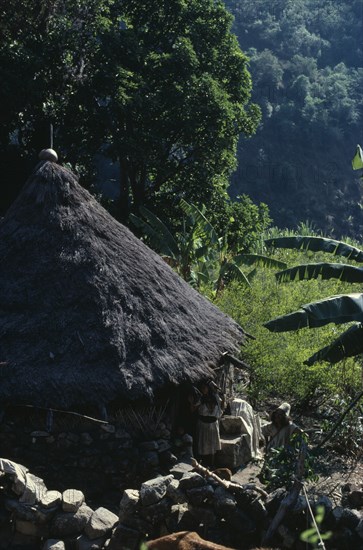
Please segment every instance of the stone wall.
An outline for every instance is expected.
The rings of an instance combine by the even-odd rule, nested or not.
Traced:
[[[0,425],[0,455],[28,467],[35,474],[45,480],[48,487],[53,487],[61,491],[71,487],[81,490],[92,503],[104,502],[111,507],[119,502],[123,489],[134,486],[144,480],[166,471],[175,460],[171,452],[170,437],[170,426],[164,421],[158,421],[156,426],[152,426],[151,417],[149,422],[150,432],[146,433],[137,427],[131,426],[126,430],[123,423],[116,418],[110,419],[109,423],[94,422],[82,417],[57,414],[50,424],[45,411],[37,412],[31,410],[27,414],[5,417]]]
[[[229,491],[213,477],[205,477],[193,471],[191,466],[185,463],[177,463],[168,475],[160,476],[143,482],[138,489],[126,489],[123,493],[117,514],[102,506],[92,508],[81,491],[72,488],[64,491],[48,490],[43,480],[32,474],[25,467],[5,459],[0,459],[0,549],[27,550],[139,550],[142,541],[177,531],[196,531],[205,539],[239,549],[245,550],[259,544],[268,526],[275,515],[284,496],[284,491],[279,489],[266,498],[255,490],[234,484]],[[319,504],[325,507],[325,519],[321,531],[332,530],[332,537],[326,543],[326,549],[345,550],[349,548],[359,550],[363,549],[363,488],[345,486],[343,491],[344,497],[340,506],[334,506],[331,500],[325,496],[315,497],[309,501],[314,511]],[[297,504],[286,515],[270,545],[281,549],[305,550],[306,544],[299,541],[299,535],[308,525],[307,503],[304,497],[299,497]]]

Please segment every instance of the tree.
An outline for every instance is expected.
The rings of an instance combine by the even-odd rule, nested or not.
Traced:
[[[229,176],[235,165],[235,153],[239,134],[251,135],[259,122],[259,109],[253,105],[248,105],[252,83],[247,68],[247,61],[231,31],[232,19],[221,2],[212,0],[192,0],[187,3],[181,0],[142,2],[135,0],[110,0],[42,2],[38,5],[11,0],[7,7],[8,13],[16,13],[17,23],[2,13],[0,23],[6,29],[4,42],[0,47],[0,60],[5,61],[2,81],[8,84],[1,93],[8,121],[2,137],[7,144],[15,131],[20,148],[39,149],[35,145],[38,125],[54,120],[56,128],[56,142],[65,159],[74,163],[83,156],[101,152],[120,164],[120,215],[125,220],[131,201],[136,208],[155,199],[156,194],[177,195],[202,203],[226,188]],[[20,94],[16,88],[18,80],[11,77],[11,71],[16,75],[27,74],[25,85]],[[24,32],[17,33],[18,22],[24,22]]]
[[[264,324],[265,327],[272,331],[282,332],[304,328],[316,328],[331,323],[339,324],[350,323],[355,323],[330,344],[317,352],[306,361],[310,365],[323,360],[335,363],[346,357],[360,355],[363,351],[363,293],[355,293],[334,296],[315,302],[303,305],[300,309],[292,313],[278,317]],[[317,278],[328,279],[334,278],[349,282],[363,282],[363,268],[346,264],[318,263],[301,265],[276,273],[277,281],[291,281]],[[295,237],[283,237],[267,240],[266,245],[274,247],[326,252],[345,257],[363,264],[363,251],[346,243],[320,237],[309,237],[297,236]]]

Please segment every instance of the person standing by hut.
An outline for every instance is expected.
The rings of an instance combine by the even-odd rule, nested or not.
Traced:
[[[198,415],[196,432],[197,438],[197,443],[196,447],[198,458],[205,464],[211,467],[214,466],[215,453],[221,449],[221,445],[219,429],[219,419],[222,414],[222,402],[218,392],[218,388],[213,381],[206,381],[201,384],[200,389],[200,394],[197,400],[191,403],[192,410],[196,410]]]

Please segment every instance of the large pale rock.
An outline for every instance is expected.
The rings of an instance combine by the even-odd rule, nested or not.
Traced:
[[[52,508],[59,505],[60,504],[62,499],[62,495],[59,491],[53,490],[49,491],[47,491],[42,497],[40,500],[40,503],[42,507],[48,509],[48,508]]]
[[[106,537],[110,533],[112,529],[118,522],[118,516],[105,508],[101,507],[94,511],[88,522],[85,527],[85,533],[89,539],[93,540],[102,537]]]
[[[231,436],[225,435],[221,440],[221,450],[216,452],[216,464],[221,467],[225,467],[234,469],[248,462],[252,457],[250,448],[248,444],[248,436],[244,434],[240,436],[229,435]]]
[[[19,499],[19,502],[26,503],[24,504],[32,505],[40,501],[47,491],[44,481],[40,478],[30,473],[26,473],[26,482],[24,490],[22,494]]]
[[[148,506],[156,503],[160,501],[166,494],[167,487],[173,479],[173,475],[166,476],[161,476],[147,481],[142,484],[140,490],[140,496],[141,502],[143,506]]]
[[[140,494],[138,490],[130,489],[126,489],[123,494],[122,498],[120,502],[119,515],[119,519],[122,523],[128,517],[134,513],[138,506],[140,498]]]
[[[62,538],[81,534],[86,525],[93,513],[91,508],[84,504],[75,512],[62,512],[56,515],[51,525],[51,536]]]
[[[62,540],[56,539],[48,539],[44,544],[42,548],[42,550],[65,550],[65,544]]]
[[[0,471],[2,471],[6,474],[13,476],[14,481],[12,489],[18,495],[22,495],[25,489],[26,485],[26,474],[29,470],[25,467],[12,461],[6,459],[0,458]]]
[[[244,424],[240,416],[233,416],[225,415],[220,420],[220,428],[222,434],[233,435],[240,435],[245,432]]]
[[[62,507],[64,512],[76,512],[80,507],[84,503],[85,499],[83,492],[78,490],[73,489],[69,489],[64,491],[62,495]]]

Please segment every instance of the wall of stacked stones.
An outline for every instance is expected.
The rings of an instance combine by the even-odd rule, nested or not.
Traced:
[[[102,506],[91,507],[80,490],[68,489],[64,491],[48,490],[43,480],[36,476],[20,465],[0,458],[0,549],[45,550],[139,550],[142,541],[155,538],[171,532],[186,531],[196,531],[204,538],[239,549],[253,548],[260,543],[262,537],[275,514],[284,496],[284,490],[277,490],[264,499],[256,490],[239,487],[228,490],[211,477],[203,477],[185,463],[176,464],[168,475],[160,476],[143,482],[138,489],[126,489],[122,495],[117,514]],[[363,489],[346,486],[343,493],[344,499],[340,505],[335,505],[325,496],[315,497],[309,502],[314,511],[319,504],[325,507],[325,519],[321,530],[332,529],[332,537],[326,544],[327,549],[345,550],[349,548],[359,550],[363,548]],[[285,517],[271,546],[286,549],[306,550],[306,544],[299,541],[299,535],[308,525],[307,501],[301,496],[296,505]]]
[[[90,501],[119,502],[121,491],[166,470],[171,464],[173,460],[170,441],[170,424],[166,421],[158,421],[157,426],[153,426],[150,419],[150,434],[131,425],[126,431],[123,419],[114,418],[105,423],[95,422],[82,417],[68,415],[54,414],[51,424],[45,411],[30,411],[23,414],[5,416],[0,425],[0,455],[18,463],[23,464],[35,474],[45,480],[48,487],[54,487],[61,491],[71,487],[82,490]]]

